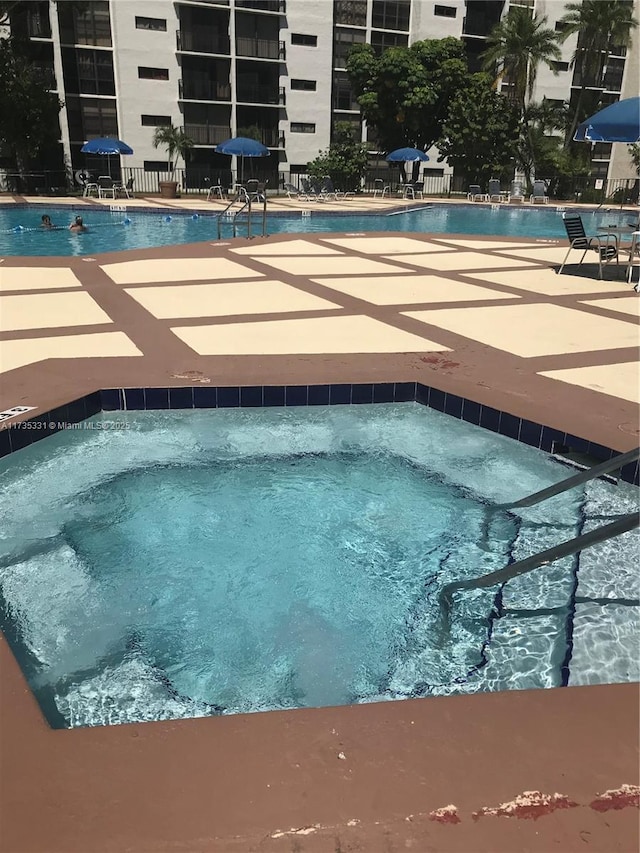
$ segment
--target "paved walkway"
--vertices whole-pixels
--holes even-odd
[[[175,246],[85,258],[4,258],[0,264],[0,410],[25,404],[44,411],[97,388],[417,381],[623,451],[638,443],[638,296],[621,280],[597,281],[595,265],[571,266],[561,278],[553,271],[566,249],[553,241],[387,234],[298,235]],[[1,850],[11,853],[94,853],[105,851],[213,851],[217,853],[429,850],[456,853],[570,852],[631,853],[638,845],[637,786],[638,700],[635,684],[501,693],[65,731],[50,730],[4,639],[0,637],[0,717],[3,765]]]
[[[418,381],[623,451],[637,442],[637,405],[640,400],[640,375],[637,346],[640,299],[611,266],[604,281],[597,280],[596,264],[570,265],[561,277],[554,272],[567,249],[550,241],[384,234],[282,235],[267,238],[182,245],[85,258],[5,258],[0,267],[0,409],[29,404],[44,410],[95,388],[185,385],[190,374],[213,384],[305,384],[331,382]]]

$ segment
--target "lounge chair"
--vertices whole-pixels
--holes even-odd
[[[510,194],[501,190],[501,185],[499,179],[489,179],[488,190],[489,201],[492,202],[497,201],[498,203],[505,202],[509,202],[510,198]]]
[[[319,191],[319,186],[311,181],[310,179],[303,178],[301,179],[302,189],[298,196],[299,200],[306,201],[318,201],[323,200]]]
[[[333,182],[330,176],[324,176],[320,189],[320,196],[332,197],[336,200],[347,200],[353,197],[354,193],[352,192],[346,192],[334,188]]]
[[[582,250],[583,254],[578,264],[582,263],[588,251],[592,250],[598,252],[599,266],[599,278],[603,280],[603,263],[606,265],[615,259],[618,266],[618,240],[615,234],[605,234],[590,236],[586,235],[583,222],[581,216],[576,214],[563,214],[563,220],[570,246],[566,255],[557,273],[562,274],[570,253],[573,249]]]
[[[468,201],[474,202],[479,201],[483,202],[489,200],[488,195],[482,191],[480,185],[470,185],[468,190],[467,197]]]
[[[547,205],[549,198],[546,194],[546,186],[544,181],[540,180],[535,180],[533,186],[533,192],[530,196],[530,203],[533,204],[539,202]]]
[[[631,242],[628,246],[628,257],[626,277],[629,284],[631,283],[634,264],[637,264],[640,259],[640,231],[636,230],[632,234]],[[634,291],[640,292],[640,278],[638,282],[634,287]]]
[[[300,193],[297,187],[291,183],[285,183],[283,187],[286,193],[288,199],[299,198]]]
[[[520,204],[524,202],[524,192],[522,182],[518,180],[514,180],[511,184],[511,188],[509,192],[509,203],[520,203]]]

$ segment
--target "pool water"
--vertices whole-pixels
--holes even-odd
[[[0,499],[7,509],[0,539],[0,623],[51,725],[69,727],[378,701],[483,690],[558,686],[578,677],[587,648],[577,648],[576,587],[581,567],[574,557],[498,588],[459,593],[448,629],[438,605],[438,591],[449,581],[482,574],[574,535],[609,512],[625,511],[637,496],[633,487],[593,483],[517,515],[494,511],[487,540],[481,536],[487,507],[519,498],[567,475],[567,469],[540,452],[413,403],[282,409],[120,413],[100,416],[31,446],[0,463]],[[601,680],[630,680],[634,675],[626,610],[613,635],[589,633],[606,649],[607,663],[595,676]],[[628,534],[616,543],[617,576],[635,577],[633,550],[638,540]],[[610,574],[608,564],[596,564],[596,581],[583,563],[584,583],[600,588]],[[586,655],[591,662],[603,651],[596,648]]]
[[[75,256],[203,241],[217,239],[217,222],[213,214],[176,214],[141,212],[135,210],[111,212],[95,208],[47,210],[56,228],[49,230],[40,229],[43,206],[16,209],[0,209],[0,255],[37,256]],[[562,239],[566,237],[561,215],[555,208],[503,207],[495,209],[485,206],[436,204],[420,211],[382,215],[324,215],[320,205],[314,205],[309,216],[268,216],[268,234],[322,232],[387,231],[444,234],[472,234],[516,236],[525,238]],[[584,213],[587,230],[591,231],[618,220],[619,212]],[[84,234],[69,232],[68,226],[78,211],[82,213],[87,230]],[[232,223],[224,221],[221,234],[225,239],[232,236]],[[239,223],[238,236],[246,236],[246,227]],[[634,218],[630,215],[620,217],[625,222]],[[260,229],[259,223],[255,223],[254,234]]]

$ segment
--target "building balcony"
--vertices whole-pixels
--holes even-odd
[[[185,124],[184,129],[185,133],[194,141],[195,145],[200,145],[209,146],[216,145],[228,139],[232,136],[230,126],[219,126],[203,124]]]
[[[200,80],[182,79],[178,81],[179,91],[179,100],[186,100],[223,101],[230,101],[231,97],[231,89],[229,83],[213,81],[214,80]]]
[[[283,87],[264,84],[260,85],[245,85],[238,82],[236,99],[238,102],[265,105],[283,106],[285,102],[285,91]]]
[[[228,35],[221,33],[213,28],[201,27],[197,31],[181,30],[176,31],[177,52],[185,51],[230,56],[230,41]]]
[[[279,61],[284,61],[286,57],[285,43],[282,41],[259,39],[244,37],[236,37],[236,52],[238,56],[249,57]]]

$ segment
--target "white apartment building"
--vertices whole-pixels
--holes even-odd
[[[27,34],[34,59],[47,71],[50,85],[65,104],[61,113],[61,154],[73,169],[84,168],[87,159],[79,151],[85,141],[98,135],[123,138],[135,151],[122,164],[154,175],[168,168],[166,152],[151,145],[155,127],[165,124],[182,125],[195,142],[187,177],[194,187],[206,173],[214,178],[229,167],[229,159],[213,153],[215,144],[234,135],[258,134],[273,156],[260,165],[271,172],[270,185],[306,171],[306,163],[329,145],[334,123],[347,120],[358,126],[364,141],[368,135],[346,75],[346,57],[352,44],[369,42],[379,51],[423,39],[453,36],[463,39],[472,70],[478,69],[488,33],[513,5],[525,6],[548,18],[548,26],[555,27],[566,10],[562,0],[287,0],[93,0],[81,12],[68,2],[20,2],[12,14],[11,25]],[[612,54],[605,77],[598,86],[606,103],[638,92],[638,35],[631,49]],[[562,46],[563,59],[555,64],[557,76],[544,66],[539,67],[534,99],[568,100],[579,87],[577,72],[569,65],[576,43],[575,35]],[[595,175],[631,175],[625,146],[618,146],[612,161],[612,146],[600,145],[593,149]],[[432,174],[448,169],[431,157]]]

